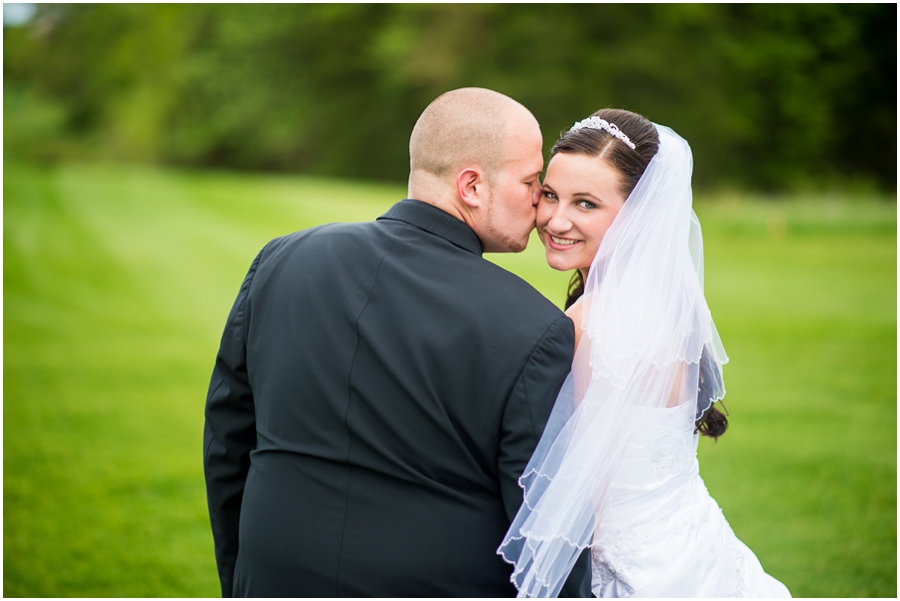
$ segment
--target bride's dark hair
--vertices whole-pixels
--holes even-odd
[[[626,199],[632,192],[652,159],[658,151],[660,142],[656,126],[643,116],[623,109],[604,108],[592,114],[597,117],[617,126],[634,145],[633,149],[623,141],[605,130],[586,127],[572,131],[564,131],[551,150],[551,158],[557,154],[578,154],[602,158],[621,175],[620,191]],[[716,439],[727,430],[727,417],[711,405],[695,423],[700,434]],[[581,270],[575,270],[568,288],[568,295],[565,305],[566,310],[583,295],[585,282]]]

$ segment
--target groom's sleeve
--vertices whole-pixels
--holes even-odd
[[[210,383],[205,412],[204,449],[204,464],[209,512],[214,539],[217,566],[224,597],[232,597],[233,575],[238,549],[239,519],[245,482],[249,469],[249,453],[256,445],[256,431],[252,389],[249,385],[246,361],[246,342],[249,289],[262,254],[262,250],[252,263],[227,320]]]
[[[571,368],[574,351],[574,325],[568,317],[562,316],[551,324],[530,354],[514,386],[505,408],[501,432],[498,465],[501,492],[508,517],[512,522],[523,500],[523,491],[518,482],[539,441],[561,387]]]
[[[505,410],[499,457],[499,467],[501,491],[509,520],[513,520],[523,500],[523,491],[518,481],[538,443],[560,390],[571,368],[574,351],[574,324],[568,317],[562,316],[550,326],[532,352],[515,385]],[[559,597],[591,597],[590,548],[584,550],[576,561],[560,593]]]

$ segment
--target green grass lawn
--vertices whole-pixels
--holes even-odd
[[[268,239],[316,224],[374,219],[405,194],[402,187],[296,177],[71,165],[48,170],[7,163],[4,175],[4,591],[5,596],[217,596],[219,592],[205,502],[201,457],[203,410],[207,384],[224,320],[251,260]],[[765,568],[788,585],[795,596],[896,596],[896,204],[884,202],[810,199],[777,204],[719,199],[697,203],[706,238],[706,295],[731,361],[725,371],[731,427],[719,443],[701,443],[701,467],[706,483],[739,536],[757,553]],[[535,239],[524,254],[488,256],[526,278],[556,303],[562,303],[567,276],[548,269]]]

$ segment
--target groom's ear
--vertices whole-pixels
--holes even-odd
[[[468,207],[476,209],[481,208],[484,199],[483,197],[486,192],[486,184],[484,176],[480,168],[474,166],[465,168],[458,172],[456,179],[456,185],[458,194],[460,198]]]

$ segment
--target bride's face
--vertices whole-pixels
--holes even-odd
[[[626,199],[620,191],[620,174],[602,158],[576,154],[557,153],[550,161],[542,188],[542,194],[537,208],[536,223],[538,234],[544,246],[548,263],[552,268],[562,271],[581,269],[585,275],[599,247],[601,241]]]

